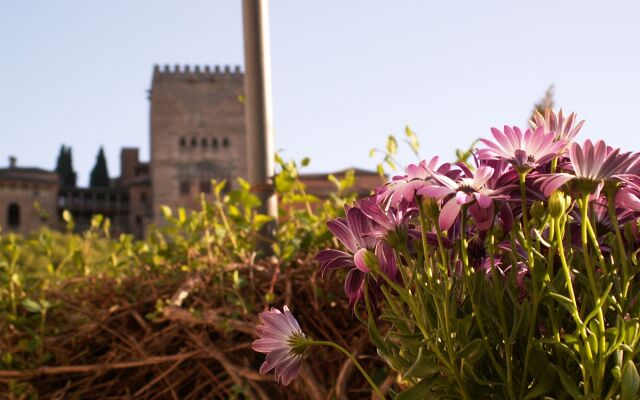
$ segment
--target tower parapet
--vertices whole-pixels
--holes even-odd
[[[204,81],[222,79],[241,79],[244,75],[240,66],[236,64],[233,68],[229,65],[222,66],[218,65],[211,66],[207,65],[202,66],[198,65],[193,66],[189,65],[182,66],[177,64],[172,67],[168,64],[162,66],[155,64],[153,71],[153,80],[195,80]]]

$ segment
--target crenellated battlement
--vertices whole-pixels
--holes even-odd
[[[178,79],[193,80],[213,80],[225,78],[227,79],[242,78],[244,74],[239,65],[235,65],[233,68],[229,65],[222,66],[218,65],[212,66],[206,65],[203,67],[199,65],[192,66],[190,65],[181,65],[177,64],[173,66],[167,65],[162,66],[155,64],[153,71],[153,80],[174,80]]]

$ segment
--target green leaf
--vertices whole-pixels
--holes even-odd
[[[261,214],[256,214],[254,218],[254,224],[255,222],[257,228],[259,228],[266,223],[272,221],[273,219],[272,217],[267,215]]]
[[[62,216],[64,221],[68,223],[73,221],[73,219],[72,215],[68,210],[64,210]]]
[[[524,398],[524,400],[528,400],[540,398],[543,395],[550,391],[553,387],[555,383],[555,372],[551,369],[547,369],[538,382],[532,389]]]
[[[485,349],[482,339],[479,338],[472,341],[463,348],[460,352],[461,357],[466,359],[467,363],[472,366],[483,356]]]
[[[564,307],[571,313],[573,313],[575,309],[573,302],[567,297],[553,292],[549,292],[549,295],[560,302],[560,304]]]
[[[22,302],[23,307],[28,311],[34,313],[38,313],[41,311],[41,307],[39,303],[37,301],[27,298],[25,298]]]
[[[433,393],[430,393],[434,383],[432,378],[428,378],[422,380],[417,384],[396,396],[395,400],[415,400],[432,399],[436,398]]]
[[[565,371],[558,367],[552,364],[550,364],[555,370],[560,378],[563,387],[566,391],[572,398],[577,399],[581,397],[578,387],[574,379],[569,376]]]
[[[392,135],[389,135],[388,138],[386,147],[389,154],[395,154],[397,153],[397,149],[398,147],[396,138]]]
[[[640,376],[639,376],[635,365],[632,360],[628,360],[624,365],[622,372],[621,391],[621,396],[622,400],[632,400],[637,398],[638,389],[640,388]]]
[[[377,349],[385,355],[389,355],[389,351],[386,345],[384,340],[381,335],[374,323],[369,323],[368,330],[369,335],[372,343]]]
[[[251,187],[250,183],[242,178],[237,178],[237,182],[238,182],[241,189],[247,191],[249,191]]]
[[[408,138],[407,142],[414,153],[414,154],[419,155],[419,147],[420,147],[418,138],[416,134],[411,130],[409,126],[405,126],[405,133]]]
[[[183,224],[186,222],[187,216],[185,208],[181,207],[178,210],[179,217],[179,221],[182,225]]]
[[[535,344],[532,345],[530,357],[530,369],[531,375],[538,379],[543,379],[544,375],[549,371],[548,364],[547,354],[544,350],[541,344]]]
[[[283,166],[285,163],[283,159],[278,152],[276,152],[274,157],[276,162],[278,165]]]
[[[51,306],[50,302],[44,299],[42,299],[41,298],[40,303],[41,308],[46,310],[50,308]]]
[[[167,219],[172,217],[172,212],[171,208],[165,205],[162,205],[160,208],[163,216],[166,220]]]
[[[217,195],[215,196],[219,196],[226,185],[226,180],[223,179],[221,182],[215,184],[214,189],[214,193]]]
[[[309,165],[310,163],[310,158],[308,157],[304,157],[301,161],[301,166],[305,167]]]

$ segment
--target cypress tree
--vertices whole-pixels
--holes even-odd
[[[110,187],[110,181],[108,172],[106,159],[104,153],[102,146],[101,145],[96,159],[96,163],[91,172],[90,177],[90,187]]]
[[[66,146],[62,145],[57,159],[56,166],[55,170],[59,175],[60,184],[64,186],[76,186],[76,179],[77,175],[73,169],[72,160],[71,148]]]

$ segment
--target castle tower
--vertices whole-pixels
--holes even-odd
[[[243,90],[243,75],[238,66],[232,71],[228,66],[222,70],[218,67],[193,68],[176,66],[172,69],[166,65],[162,70],[155,66],[150,96],[151,108],[150,117],[152,202],[154,209],[154,223],[162,223],[162,217],[158,210],[163,205],[193,209],[199,207],[198,193],[211,193],[211,180],[227,179],[229,185],[238,177],[246,177],[247,171],[244,107],[240,100]]]

